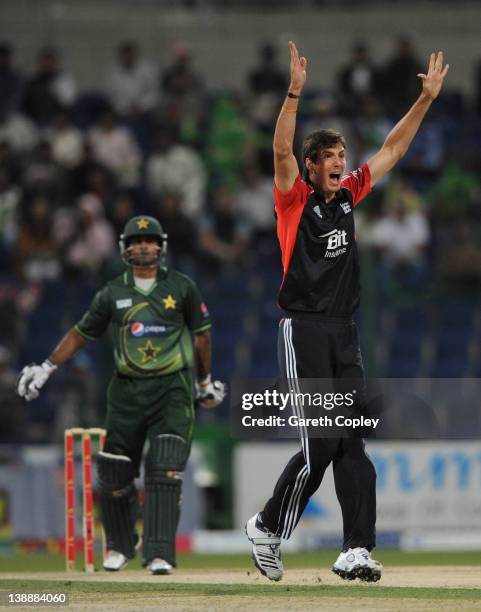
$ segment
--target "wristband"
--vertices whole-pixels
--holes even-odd
[[[56,370],[58,366],[57,366],[49,361],[51,360],[46,359],[41,365],[42,368],[49,373],[51,373]]]
[[[297,109],[291,109],[284,106],[282,108],[283,112],[290,113],[297,113]]]
[[[287,94],[287,97],[294,99],[298,99],[301,97],[298,95],[294,94],[289,91]]]

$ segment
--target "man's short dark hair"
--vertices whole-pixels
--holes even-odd
[[[304,140],[302,148],[302,159],[304,163],[306,159],[309,159],[316,164],[318,160],[318,154],[320,150],[333,147],[339,144],[346,148],[346,143],[344,138],[338,131],[331,129],[322,129],[309,134]]]

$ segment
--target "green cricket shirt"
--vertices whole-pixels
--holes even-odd
[[[80,335],[90,340],[99,338],[112,323],[115,364],[118,372],[123,375],[140,378],[170,374],[185,368],[193,368],[194,356],[191,333],[199,333],[208,330],[211,326],[209,314],[198,289],[191,279],[175,270],[161,267],[158,272],[156,281],[149,291],[145,291],[135,286],[132,269],[128,269],[121,275],[106,284],[95,296],[88,310],[74,328]]]

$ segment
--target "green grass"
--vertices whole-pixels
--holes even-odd
[[[11,557],[0,556],[0,591],[36,592],[41,591],[79,593],[95,593],[108,598],[108,593],[154,593],[158,595],[214,596],[239,597],[252,595],[262,597],[316,597],[396,599],[409,598],[426,600],[481,601],[481,589],[463,588],[392,587],[349,583],[338,586],[323,585],[321,579],[317,585],[295,585],[259,583],[249,584],[213,584],[195,583],[195,574],[191,575],[193,583],[145,582],[118,582],[81,580],[77,581],[70,580],[67,573],[59,580],[42,580],[41,575],[35,572],[64,570],[64,558],[61,554],[17,554]],[[385,566],[462,565],[481,565],[481,555],[477,552],[428,552],[406,553],[395,550],[378,550],[376,556]],[[179,567],[183,569],[215,570],[233,569],[256,572],[247,554],[210,555],[200,554],[179,554],[178,559]],[[338,553],[335,549],[316,552],[283,555],[286,569],[301,568],[329,568]],[[1,579],[1,572],[28,572],[24,579]],[[138,559],[131,562],[126,570],[139,570],[140,564]]]
[[[481,566],[481,555],[479,551],[453,552],[415,552],[411,553],[385,549],[375,551],[374,557],[380,561],[386,566],[393,565],[397,566],[454,565],[472,565]],[[249,554],[212,555],[198,555],[179,555],[179,567],[190,569],[211,569],[221,568],[238,569],[251,568],[252,564]],[[323,550],[317,552],[295,553],[283,553],[284,566],[288,569],[303,568],[330,567],[339,554],[339,550]]]
[[[139,583],[70,581],[22,580],[0,580],[0,590],[9,591],[37,591],[63,592],[112,593],[145,593],[150,592],[158,594],[165,593],[170,593],[200,596],[218,595],[231,596],[253,595],[298,596],[313,596],[363,598],[408,598],[438,600],[481,600],[481,589],[454,588],[450,589],[406,587],[387,587],[367,585],[361,586],[350,585],[342,586],[306,586],[257,584],[253,585],[230,585],[167,583]]]
[[[375,557],[381,561],[384,566],[419,566],[432,565],[436,566],[455,565],[466,565],[481,566],[481,555],[478,551],[452,552],[403,552],[396,550],[381,549],[375,551]],[[20,553],[13,555],[0,555],[0,573],[11,572],[27,572],[62,571],[65,567],[64,555],[35,553],[25,554]],[[253,566],[248,554],[178,554],[178,567],[182,569],[229,569],[252,570]],[[330,567],[336,558],[339,551],[335,550],[323,550],[316,552],[298,553],[294,554],[284,553],[283,558],[286,569],[305,568],[323,568]],[[139,558],[129,563],[125,571],[140,569]],[[79,558],[78,563],[79,570],[81,562]]]

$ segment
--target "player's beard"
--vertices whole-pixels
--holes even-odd
[[[159,247],[155,253],[141,252],[137,254],[133,254],[131,250],[127,249],[130,253],[130,256],[128,258],[129,264],[135,267],[148,269],[156,267],[159,265],[160,257],[160,249]]]

